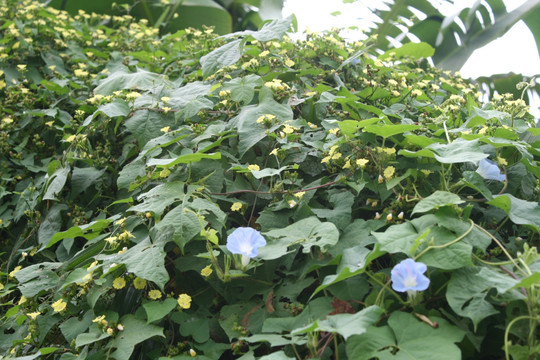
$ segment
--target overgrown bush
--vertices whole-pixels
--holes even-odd
[[[485,105],[478,100],[477,89],[458,75],[430,67],[426,60],[434,51],[426,44],[409,44],[381,55],[370,52],[370,42],[345,43],[336,33],[307,34],[304,41],[291,41],[285,34],[290,26],[288,19],[267,23],[261,30],[216,37],[211,30],[185,30],[159,38],[155,29],[125,17],[111,18],[114,28],[104,27],[102,15],[81,13],[74,17],[31,1],[1,0],[0,72],[1,196],[0,351],[4,358],[115,359],[144,358],[253,359],[489,359],[496,358],[533,359],[540,351],[535,330],[540,314],[539,205],[539,134],[524,102],[502,94]]]

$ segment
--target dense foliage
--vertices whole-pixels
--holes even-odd
[[[119,359],[139,358],[258,359],[430,359],[535,358],[540,352],[535,330],[540,320],[539,195],[539,134],[524,102],[503,93],[484,105],[478,101],[477,89],[456,74],[429,67],[425,59],[434,53],[428,43],[410,44],[378,56],[370,49],[374,39],[346,45],[336,33],[308,34],[305,40],[293,42],[286,35],[291,19],[268,22],[262,29],[217,37],[212,30],[187,29],[160,38],[154,28],[127,16],[111,18],[113,27],[103,26],[104,16],[82,13],[74,17],[31,1],[1,0],[0,5],[0,168],[0,251],[0,358]]]

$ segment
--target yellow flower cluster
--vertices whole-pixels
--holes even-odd
[[[191,307],[191,303],[192,299],[188,294],[180,294],[177,301],[178,305],[183,309],[188,309]]]

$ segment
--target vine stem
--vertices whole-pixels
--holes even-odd
[[[242,190],[238,190],[229,192],[217,193],[211,193],[211,195],[230,195],[243,193],[266,194],[278,194],[295,193],[315,190],[333,185],[340,182],[343,178],[341,177],[337,179],[337,180],[320,185],[308,188],[297,190],[290,191],[286,190],[282,191],[268,191],[248,190],[250,189]],[[344,177],[347,177],[351,174],[349,174]]]
[[[474,226],[489,236],[492,240],[496,242],[497,244],[509,259],[516,268],[525,276],[527,276],[527,275],[519,266],[516,262],[515,260],[508,252],[501,242],[494,236],[485,229],[477,224],[473,222]]]
[[[414,258],[415,261],[427,252],[433,249],[436,249],[445,248],[454,244],[458,242],[468,236],[473,229],[475,225],[473,221],[469,219],[469,221],[471,224],[470,228],[464,233],[455,239],[447,243],[440,245],[431,245],[427,247]]]
[[[504,340],[504,344],[505,354],[506,360],[510,360],[510,358],[508,350],[509,345],[508,336],[511,328],[517,321],[527,319],[535,321],[539,320],[535,317],[528,315],[524,315],[515,318],[509,323],[505,331]]]

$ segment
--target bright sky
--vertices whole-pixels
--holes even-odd
[[[519,22],[502,37],[475,51],[468,61],[460,71],[463,77],[472,78],[496,74],[513,72],[531,76],[540,74],[540,60],[533,36],[529,29],[523,22]],[[299,31],[303,31],[306,27],[313,31],[320,31],[332,28],[341,28],[355,26],[361,29],[366,29],[376,18],[366,6],[367,2],[373,6],[387,6],[380,0],[358,0],[344,5],[343,0],[286,0],[283,9],[283,15],[287,16],[293,13],[297,16]],[[470,0],[454,0],[455,7],[438,5],[442,13],[448,15],[454,13],[472,1]],[[504,0],[508,11],[515,9],[528,0]],[[361,31],[345,31],[346,36],[353,39],[362,37]],[[537,118],[540,114],[536,109],[532,109]],[[336,15],[330,15],[335,12],[340,12]]]
[[[540,60],[532,34],[524,23],[520,22],[502,37],[475,52],[461,70],[463,77],[476,77],[501,73],[515,72],[530,75],[540,74]],[[366,27],[376,18],[367,8],[364,4],[369,3],[370,5],[383,4],[381,0],[360,0],[344,5],[342,0],[286,0],[283,11],[285,17],[294,12],[297,16],[300,32],[307,27],[315,32],[337,27],[356,26],[361,29]],[[457,0],[454,9],[450,7],[443,7],[440,11],[450,14],[461,8],[465,4],[470,3],[470,0]],[[505,0],[508,11],[512,11],[527,0]],[[347,31],[348,36],[354,38],[361,37],[361,31]],[[341,11],[339,15],[332,16],[331,13]]]

